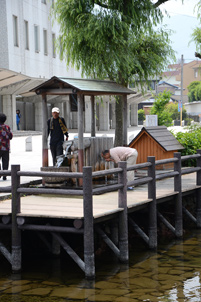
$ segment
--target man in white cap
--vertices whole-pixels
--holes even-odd
[[[60,112],[59,108],[55,107],[53,108],[52,109],[52,117],[47,121],[48,129],[48,137],[50,133],[50,148],[52,156],[53,162],[54,167],[56,163],[56,157],[63,154],[63,149],[64,135],[66,136],[66,140],[68,140],[68,130],[66,126],[66,122],[65,122],[64,118],[59,116]]]

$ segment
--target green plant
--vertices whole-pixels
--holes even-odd
[[[187,86],[189,93],[188,92],[189,102],[200,101],[201,99],[201,82],[199,81],[193,81],[193,83],[192,81],[188,87]]]
[[[140,121],[144,121],[145,119],[145,111],[143,109],[139,109],[138,112],[138,120]]]
[[[170,100],[171,94],[171,92],[165,90],[163,93],[159,93],[155,98],[155,101],[152,108],[151,109],[150,114],[157,115],[158,117],[158,124],[159,126],[164,125],[168,127],[168,126],[172,125],[172,120],[170,112],[166,109],[166,107],[168,104]]]
[[[173,134],[176,138],[182,145],[185,149],[183,150],[181,150],[181,155],[189,155],[196,154],[198,149],[201,149],[201,127],[198,125],[192,125],[194,126],[187,127],[187,132],[179,132],[175,134],[173,132]],[[192,159],[185,161],[182,164],[182,166],[195,166],[196,164],[196,160]]]
[[[169,112],[172,119],[175,120],[180,120],[180,112],[178,112],[178,103],[176,102],[170,102],[172,103],[168,103],[165,108],[166,109],[164,110]],[[185,107],[183,107],[182,114],[182,120],[186,119],[187,117],[187,113]]]

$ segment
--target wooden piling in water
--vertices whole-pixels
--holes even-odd
[[[122,188],[118,190],[118,204],[119,208],[124,208],[124,210],[123,211],[119,213],[119,245],[120,257],[120,261],[124,263],[128,263],[129,259],[128,238],[128,225],[127,204],[127,162],[118,162],[118,167],[123,169],[122,173],[118,173],[118,183],[120,184],[124,184]]]
[[[148,177],[151,177],[152,179],[148,184],[148,198],[152,200],[149,206],[149,248],[154,249],[157,247],[157,219],[156,200],[156,186],[155,167],[155,157],[151,156],[149,157],[148,158],[148,162],[152,163],[151,164],[148,168]]]
[[[201,228],[201,188],[198,188],[196,192],[196,223],[198,228]],[[197,167],[199,167],[200,169],[197,173],[196,184],[197,186],[201,186],[201,154],[201,150],[197,150],[197,152],[200,156],[200,157],[197,158]]]
[[[22,264],[21,255],[21,231],[18,227],[17,222],[17,214],[21,212],[20,205],[20,193],[17,192],[17,190],[20,186],[20,176],[17,175],[17,173],[20,169],[20,165],[12,165],[11,168],[12,189],[12,249],[12,270],[15,274],[22,270],[21,269],[21,262]]]
[[[182,237],[183,235],[183,226],[182,199],[181,179],[181,153],[179,152],[175,152],[173,157],[178,159],[178,161],[174,162],[174,171],[176,171],[179,173],[175,176],[174,177],[174,191],[177,192],[178,192],[175,199],[176,199],[175,206],[175,233],[176,237]]]
[[[93,212],[93,207],[92,186],[92,167],[84,167],[83,170],[83,204],[84,210],[83,208],[84,214],[84,251],[85,273],[85,277],[88,279],[94,279],[95,277],[95,270],[94,249],[94,233]]]

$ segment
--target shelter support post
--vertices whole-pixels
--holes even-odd
[[[174,191],[179,193],[176,195],[175,210],[175,233],[176,237],[182,237],[183,235],[183,227],[182,208],[182,199],[181,180],[181,153],[179,152],[175,152],[174,155],[174,157],[178,159],[178,161],[174,163],[174,171],[178,171],[178,175],[174,176]]]
[[[20,204],[20,193],[17,192],[17,190],[20,186],[20,176],[17,175],[17,173],[20,169],[20,165],[12,165],[11,167],[11,171],[12,191],[12,270],[15,274],[16,273],[21,271],[21,231],[18,227],[17,222],[17,214],[20,213],[21,209]]]
[[[93,94],[91,97],[91,137],[95,137],[96,133],[95,135],[95,99]]]
[[[123,95],[123,145],[125,145],[126,146],[128,142],[127,137],[127,95]]]
[[[92,167],[84,167],[83,170],[83,202],[84,210],[83,208],[84,216],[84,251],[85,273],[85,277],[88,279],[94,279],[95,277],[95,270],[94,249],[94,233],[93,212],[93,205],[92,184]]]
[[[83,171],[84,161],[84,151],[83,136],[84,132],[83,127],[84,129],[83,120],[83,95],[81,94],[79,94],[77,95],[78,99],[78,166],[79,172],[81,172]],[[79,185],[82,185],[82,179],[79,179]]]
[[[197,208],[196,211],[196,217],[197,227],[200,228],[201,228],[201,188],[198,188],[196,192],[196,204]],[[197,186],[200,186],[201,184],[201,171],[200,169],[197,173],[197,178],[196,182]],[[197,150],[197,152],[200,156],[197,160],[197,167],[201,168],[201,150]]]
[[[47,98],[46,94],[42,94],[42,113],[43,115],[42,124],[43,122],[42,127],[42,154],[43,158],[42,159],[42,165],[43,167],[47,167],[48,165],[48,144],[47,139],[48,137],[47,130],[48,132],[47,127],[48,112],[47,107]]]
[[[148,177],[151,177],[152,179],[148,184],[148,198],[152,200],[149,206],[149,248],[153,249],[157,248],[157,218],[156,199],[156,189],[155,170],[155,157],[153,156],[149,156],[148,158],[148,162],[152,163],[151,164],[148,169]]]
[[[128,263],[129,259],[128,238],[128,227],[127,206],[127,163],[125,162],[118,162],[118,167],[123,169],[122,173],[118,173],[118,183],[123,184],[122,188],[118,190],[118,207],[124,209],[123,211],[119,213],[119,245],[120,257],[120,261],[124,263]]]

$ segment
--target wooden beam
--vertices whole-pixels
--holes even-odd
[[[123,145],[125,145],[126,146],[128,142],[127,139],[127,95],[123,95]]]
[[[95,137],[95,102],[94,95],[92,95],[91,98],[91,137]]]
[[[47,121],[48,117],[47,110],[47,99],[46,94],[42,94],[42,118],[43,116],[42,123],[42,158],[42,165],[43,167],[47,167],[48,165],[48,145],[47,136],[48,138],[47,131]]]
[[[77,95],[78,103],[78,164],[79,172],[81,172],[83,171],[84,159],[84,151],[83,136],[84,132],[83,117],[83,95],[79,94]],[[79,185],[81,186],[83,181],[81,180],[83,179],[79,179]]]
[[[54,88],[50,89],[40,89],[36,90],[36,94],[38,95],[42,94],[43,96],[43,94],[50,95],[66,95],[70,94],[77,93],[76,89],[59,88],[58,88]]]

